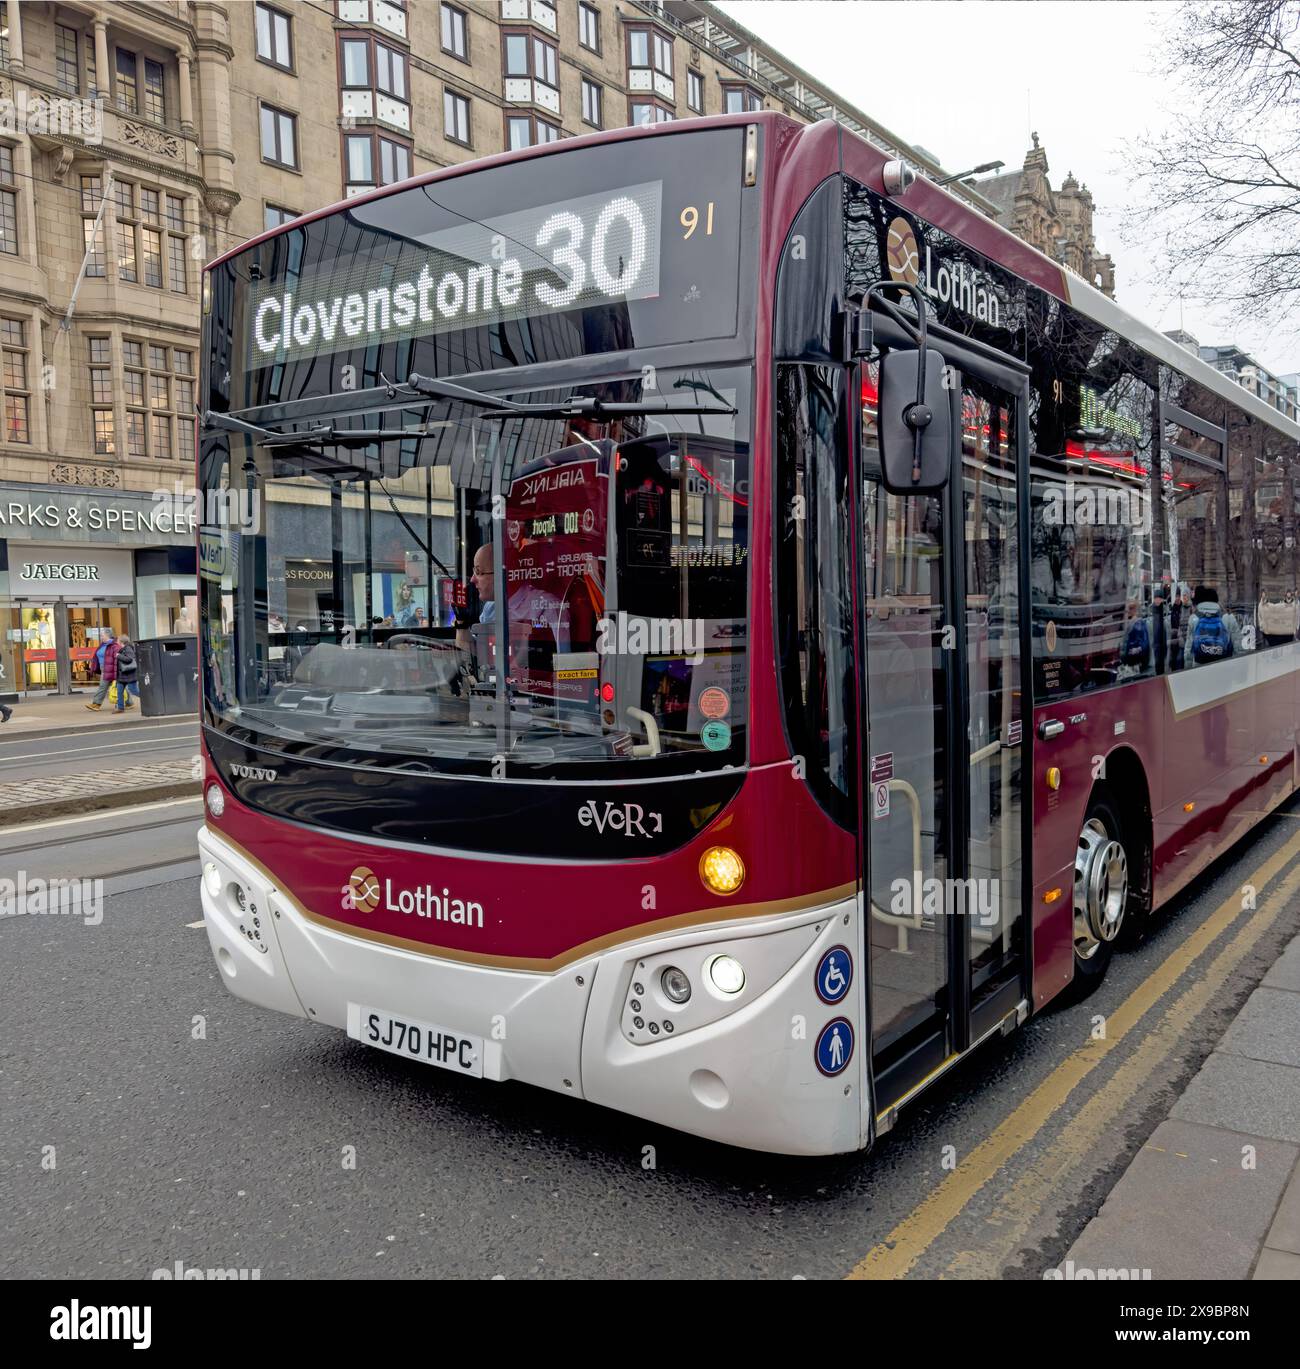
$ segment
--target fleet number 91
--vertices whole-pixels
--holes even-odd
[[[679,221],[684,230],[683,236],[684,240],[690,238],[699,226],[700,218],[700,211],[695,205],[688,205],[680,212]],[[705,210],[705,235],[711,235],[713,231],[714,202],[709,201]]]

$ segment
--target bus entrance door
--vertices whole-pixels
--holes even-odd
[[[1023,1018],[1028,1002],[1026,904],[1029,823],[1025,795],[1031,714],[1021,675],[1028,648],[1023,619],[1026,590],[1026,383],[1019,369],[962,357],[947,342],[940,344],[952,377],[953,432],[952,475],[946,488],[934,494],[890,495],[881,483],[876,416],[878,365],[864,362],[859,379],[862,404],[856,488],[860,491],[858,677],[863,683],[861,878],[869,913],[870,994],[877,1130],[891,1126],[895,1108],[982,1037]]]

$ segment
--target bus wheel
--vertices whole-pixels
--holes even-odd
[[[1078,839],[1074,878],[1074,905],[1075,997],[1084,998],[1104,979],[1123,922],[1129,893],[1128,863],[1118,811],[1106,794],[1100,792],[1093,797]]]

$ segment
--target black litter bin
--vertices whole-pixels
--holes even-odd
[[[198,712],[198,636],[187,635],[140,640],[136,644],[141,715],[146,716],[172,715]]]

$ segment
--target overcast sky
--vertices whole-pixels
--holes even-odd
[[[721,0],[719,7],[902,139],[923,146],[954,173],[997,158],[1018,170],[1035,129],[1047,154],[1054,189],[1070,171],[1094,194],[1094,234],[1116,260],[1117,298],[1127,309],[1164,331],[1180,326],[1180,302],[1170,300],[1140,247],[1124,239],[1121,229],[1130,193],[1122,143],[1140,131],[1164,127],[1178,115],[1160,72],[1160,35],[1178,10],[1175,4],[1102,0]],[[1181,324],[1204,344],[1238,343],[1276,374],[1300,371],[1300,322],[1271,327],[1243,323],[1197,299],[1183,301]]]

